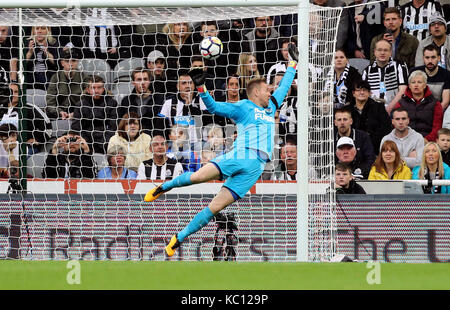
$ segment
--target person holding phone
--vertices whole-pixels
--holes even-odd
[[[80,136],[77,132],[69,131],[68,133],[58,138],[55,142],[51,150],[46,159],[44,168],[42,174],[42,178],[96,178],[96,170],[97,170],[92,157],[91,151],[85,139]]]
[[[385,32],[374,37],[371,42],[370,57],[372,63],[375,59],[375,46],[377,42],[384,39],[392,45],[392,59],[396,61],[407,65],[408,69],[415,66],[415,57],[417,48],[419,44],[417,38],[407,33],[402,30],[402,20],[401,13],[397,7],[390,7],[385,9],[383,16],[383,23],[386,29]]]

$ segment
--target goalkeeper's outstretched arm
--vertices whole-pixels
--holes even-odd
[[[282,103],[284,100],[293,81],[295,77],[297,65],[298,57],[298,53],[297,48],[294,44],[290,43],[288,46],[289,56],[289,62],[287,70],[277,89],[273,94],[273,96],[278,103]]]
[[[209,112],[215,114],[235,120],[239,120],[240,116],[239,109],[239,104],[230,103],[224,102],[216,102],[209,93],[206,88],[205,83],[205,78],[204,71],[199,68],[194,68],[189,71],[189,73],[198,92]]]

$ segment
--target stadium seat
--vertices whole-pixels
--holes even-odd
[[[70,128],[70,123],[72,123],[68,120],[61,120],[59,119],[55,121],[52,121],[52,137],[59,137],[66,133]]]
[[[97,153],[93,153],[93,159],[96,165],[97,165],[98,171],[99,171],[104,168],[108,166],[107,156],[105,154]]]
[[[107,60],[84,58],[86,59],[81,59],[78,66],[78,69],[87,75],[98,75],[102,77],[104,79],[105,83],[105,88],[110,89],[111,89],[111,69],[109,65],[106,61]]]
[[[120,105],[121,102],[123,98],[131,94],[134,88],[134,86],[129,82],[117,82],[119,83],[114,83],[112,90],[112,93],[114,96],[119,105]]]
[[[358,70],[361,75],[363,71],[370,63],[370,62],[368,59],[354,58],[350,58],[349,61],[350,65]]]
[[[41,152],[31,155],[27,160],[27,174],[30,175],[35,178],[42,178],[42,171],[45,164],[45,160],[47,156],[47,152]]]
[[[26,99],[27,103],[32,103],[39,107],[40,108],[45,110],[46,104],[46,92],[45,90],[37,89],[27,89],[26,94]]]
[[[112,72],[113,77],[112,80],[114,83],[119,82],[126,82],[131,80],[131,74],[134,69],[138,67],[145,67],[145,64],[142,58],[131,58],[129,59],[125,59],[119,62],[115,67]]]

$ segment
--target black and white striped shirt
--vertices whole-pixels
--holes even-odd
[[[409,2],[400,7],[403,19],[403,25],[405,32],[410,34],[416,37],[420,41],[426,38],[429,34],[429,27],[428,23],[429,19],[433,13],[438,12],[443,16],[442,7],[438,1],[430,0],[425,0],[424,4],[419,7],[420,8],[415,8],[412,1]]]
[[[400,85],[407,85],[408,81],[408,69],[404,63],[400,63],[391,59],[387,65],[383,67],[379,67],[376,60],[363,71],[362,79],[368,81],[371,87],[371,97],[375,99],[384,99],[388,103],[392,101],[397,93]]]
[[[139,166],[137,179],[142,180],[170,180],[178,176],[183,173],[183,169],[182,164],[177,161],[176,159],[172,158],[168,158],[164,165],[156,165],[152,159],[145,161]]]

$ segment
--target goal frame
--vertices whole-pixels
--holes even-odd
[[[308,71],[303,68],[308,68],[309,56],[309,12],[310,4],[308,0],[221,0],[214,1],[194,0],[187,1],[167,0],[154,0],[150,2],[147,0],[123,0],[113,3],[109,0],[45,0],[37,2],[32,0],[18,0],[2,4],[3,8],[18,8],[21,15],[21,9],[30,8],[62,8],[121,7],[127,8],[140,7],[214,7],[247,6],[298,6],[298,46],[299,56],[297,77],[298,93],[298,103],[308,103]],[[308,230],[309,218],[308,177],[302,177],[297,180],[297,253],[296,260],[300,262],[307,262],[309,259],[309,228]],[[308,176],[308,160],[309,156],[308,145],[308,104],[299,104],[298,109],[297,132],[298,158],[297,175],[302,176]],[[23,46],[20,46],[21,49],[19,63],[22,64],[23,51],[22,50]],[[19,68],[18,77],[22,76],[23,67]],[[18,38],[21,45],[23,41],[21,37]]]

